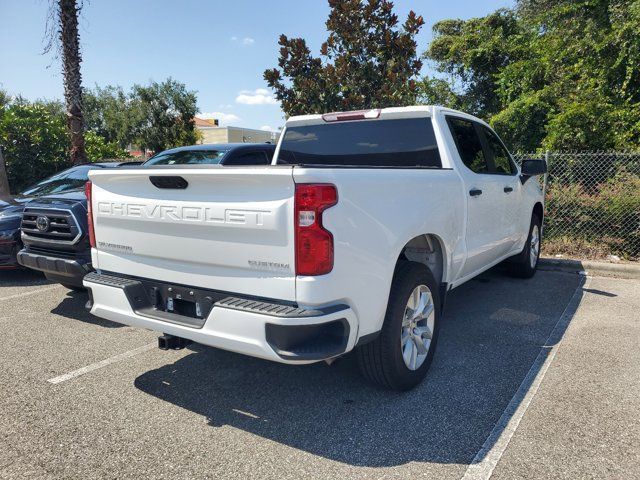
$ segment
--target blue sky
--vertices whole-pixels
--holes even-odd
[[[262,77],[263,70],[277,66],[278,49],[277,42],[280,33],[306,38],[315,55],[326,36],[325,23],[329,9],[325,0],[235,0],[231,1],[193,0],[86,0],[81,19],[82,73],[85,86],[121,85],[126,89],[136,83],[146,83],[151,79],[159,81],[171,76],[198,92],[198,106],[201,112],[220,118],[226,124],[255,128],[276,128],[283,123],[283,115]],[[62,98],[63,92],[59,61],[51,55],[42,55],[45,26],[49,0],[0,0],[0,86],[12,95],[21,94],[29,99],[46,98]],[[512,0],[395,0],[396,10],[402,20],[411,8],[426,19],[426,24],[418,38],[420,53],[428,46],[433,23],[446,18],[468,18],[485,15],[498,8],[512,5]]]

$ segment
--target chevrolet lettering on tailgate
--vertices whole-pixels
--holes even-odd
[[[173,221],[213,223],[243,225],[254,227],[266,226],[265,222],[270,223],[269,218],[272,212],[267,210],[239,209],[233,209],[216,206],[209,207],[168,205],[162,204],[147,205],[134,203],[112,202],[98,202],[97,215],[102,216],[112,216],[142,218],[153,220],[166,220]]]

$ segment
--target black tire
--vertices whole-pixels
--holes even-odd
[[[74,285],[66,284],[62,283],[61,285],[66,288],[70,290],[78,292],[82,292],[86,290],[85,287],[78,286]]]
[[[360,369],[365,378],[383,388],[402,391],[408,390],[419,384],[424,378],[432,361],[438,337],[441,309],[440,289],[430,271],[424,265],[414,262],[402,262],[396,269],[390,293],[386,314],[381,332],[375,340],[357,348],[356,352]],[[409,297],[415,288],[421,285],[426,285],[432,293],[435,314],[433,331],[431,341],[426,358],[420,367],[415,370],[410,370],[403,359],[401,342],[402,322]]]
[[[542,223],[540,218],[535,214],[533,214],[531,220],[530,228],[528,237],[522,252],[512,259],[509,263],[509,271],[511,275],[521,278],[529,278],[533,277],[537,269],[542,240]],[[532,251],[531,246],[534,229],[537,226],[538,238],[538,247],[536,257],[532,263]]]

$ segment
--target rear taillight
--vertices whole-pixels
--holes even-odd
[[[92,182],[88,181],[85,185],[85,193],[87,200],[87,219],[88,225],[90,246],[95,249],[96,245],[95,234],[92,212]]]
[[[323,211],[336,204],[338,199],[336,186],[329,184],[297,184],[295,191],[296,275],[321,275],[329,273],[333,269],[334,253],[333,235],[323,227],[322,218]]]

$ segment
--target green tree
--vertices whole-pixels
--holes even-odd
[[[441,78],[426,76],[417,83],[417,103],[425,105],[440,105],[455,109],[466,110],[465,105],[463,105],[463,97],[455,90],[450,82]]]
[[[136,85],[128,93],[118,86],[95,87],[84,91],[85,124],[87,130],[102,138],[108,143],[113,143],[124,149],[133,144],[156,151],[172,147],[196,143],[199,133],[195,130],[192,120],[197,110],[197,98],[195,92],[187,90],[185,85],[170,78],[161,83],[153,82],[146,86]]]
[[[192,144],[197,140],[193,119],[197,111],[197,99],[196,92],[187,90],[185,85],[170,78],[161,83],[153,82],[148,86],[134,85],[131,96],[131,110],[135,123],[133,130],[136,141],[141,147],[150,149],[156,152],[169,148]]]
[[[264,71],[264,77],[287,115],[407,105],[415,104],[418,92],[416,80],[423,64],[417,55],[415,37],[424,23],[423,18],[411,11],[403,24],[399,25],[398,17],[393,11],[393,2],[386,0],[329,0],[330,12],[326,25],[329,35],[327,41],[321,45],[320,57],[313,56],[304,39],[281,35],[279,41],[280,48],[279,67]]]
[[[101,136],[91,131],[87,131],[85,134],[85,139],[87,156],[90,162],[117,159],[124,159],[129,157],[129,153],[114,142],[109,142]]]
[[[8,93],[4,90],[0,90],[0,109],[4,108],[7,104],[8,105],[11,99]]]
[[[452,79],[459,92],[456,102],[458,106],[471,113],[487,115],[495,114],[501,110],[501,100],[495,93],[498,88],[496,74],[514,59],[522,57],[523,51],[522,38],[524,31],[514,11],[506,9],[501,9],[485,17],[466,20],[445,20],[436,23],[433,28],[434,38],[423,58],[434,61],[438,71],[445,73]]]
[[[640,2],[632,0],[519,0],[514,9],[502,9],[485,17],[467,20],[447,20],[434,25],[434,39],[425,55],[439,71],[452,77],[454,97],[439,96],[449,103],[488,119],[514,149],[528,150],[538,148],[561,149],[630,149],[640,147],[640,35]]]
[[[86,129],[103,138],[108,142],[116,143],[121,148],[126,148],[135,141],[135,129],[140,118],[136,118],[140,111],[134,109],[131,97],[119,86],[109,86],[102,88],[97,86],[93,89],[85,90],[83,94],[84,106],[84,117]]]

